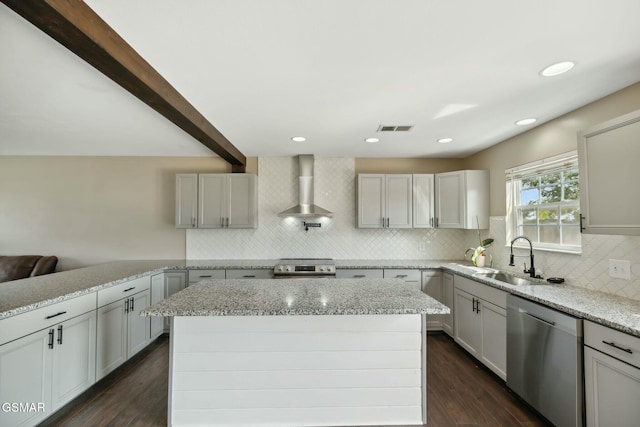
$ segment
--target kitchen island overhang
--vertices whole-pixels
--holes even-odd
[[[449,313],[448,307],[398,279],[291,279],[271,280],[209,280],[198,283],[145,310],[142,315],[172,317],[169,392],[169,424],[173,426],[194,425],[263,425],[284,426],[425,424],[426,417],[426,315]]]

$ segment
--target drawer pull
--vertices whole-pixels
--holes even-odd
[[[203,278],[210,278],[213,276],[211,275],[201,275],[198,277]]]
[[[244,275],[243,278],[254,278],[257,276],[253,275]]]
[[[397,277],[395,278],[405,278],[409,276],[406,274],[400,274],[395,276]]]
[[[123,294],[125,292],[128,292],[135,289],[135,287],[133,287],[123,290]]]
[[[633,352],[631,349],[627,348],[621,347],[617,345],[612,341],[613,342],[608,342],[603,340],[602,342],[607,345],[611,346],[617,349],[625,352],[631,354],[633,354]]]
[[[47,316],[46,319],[50,319],[58,316],[63,315],[67,313],[67,311],[62,311],[64,312],[59,312],[56,314]]]
[[[358,274],[353,276],[355,278],[363,278],[367,277],[363,274]]]

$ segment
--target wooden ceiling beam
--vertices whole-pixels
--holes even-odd
[[[246,157],[121,37],[87,5],[82,0],[0,0],[21,16],[57,41],[189,134],[208,148],[230,163],[234,172],[244,172],[246,165]]]

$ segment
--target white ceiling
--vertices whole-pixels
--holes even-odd
[[[311,153],[321,156],[370,157],[464,157],[533,127],[515,127],[514,121],[528,117],[538,117],[538,125],[640,80],[640,0],[546,0],[525,2],[509,0],[462,1],[458,0],[85,0],[97,12],[246,156],[279,156]],[[0,4],[0,155],[119,155],[206,156],[213,153],[7,8]],[[575,69],[561,76],[546,79],[537,75],[543,67],[561,60],[576,61]],[[379,125],[415,125],[409,133],[375,133]],[[435,143],[442,136],[456,139],[448,145]],[[305,135],[307,142],[293,143],[291,136]],[[364,143],[364,137],[380,137],[378,144]]]

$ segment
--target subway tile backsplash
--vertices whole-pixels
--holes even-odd
[[[356,188],[355,163],[353,158],[315,158],[315,204],[334,212],[333,218],[312,219],[313,222],[321,222],[322,226],[305,231],[301,219],[279,218],[278,213],[298,203],[298,157],[267,157],[258,159],[259,177],[259,224],[257,229],[235,230],[186,230],[186,254],[188,259],[272,259],[286,257],[328,257],[336,259],[413,259],[462,260],[465,248],[477,245],[477,236],[475,230],[411,229],[356,229]],[[583,254],[577,255],[536,251],[536,267],[543,270],[543,277],[562,276],[570,284],[640,300],[640,237],[583,235]],[[491,217],[490,230],[482,230],[482,238],[493,237],[496,243],[490,248],[495,268],[521,272],[521,268],[508,267],[509,249],[506,245],[505,217]],[[631,281],[608,277],[608,258],[631,260]]]

